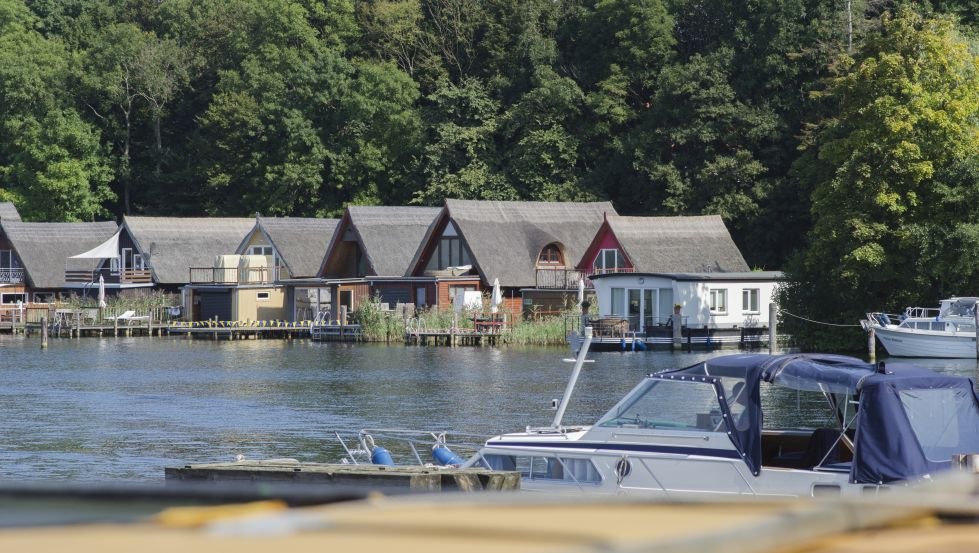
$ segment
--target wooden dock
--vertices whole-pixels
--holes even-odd
[[[497,345],[503,335],[501,330],[448,329],[431,330],[414,329],[405,331],[405,344],[417,345],[471,346]]]
[[[359,464],[339,464],[301,463],[293,459],[272,459],[268,460],[247,460],[225,463],[200,464],[165,468],[166,481],[197,482],[242,482],[293,483],[307,485],[323,485],[375,491],[405,490],[423,492],[458,491],[506,491],[519,489],[520,473],[513,471],[499,471],[476,468],[461,468],[429,466],[390,466]]]
[[[183,336],[189,338],[201,338],[219,340],[240,340],[269,338],[274,339],[287,339],[304,338],[310,336],[310,326],[306,323],[280,321],[230,322],[203,321],[192,323],[172,323],[166,327],[167,334]]]

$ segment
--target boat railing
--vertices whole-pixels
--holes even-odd
[[[918,307],[907,307],[903,315],[907,318],[933,318],[940,315],[940,308]]]
[[[341,464],[372,464],[372,457],[378,449],[382,449],[389,454],[396,465],[408,465],[429,466],[438,465],[432,454],[436,447],[446,447],[462,459],[467,459],[475,455],[490,436],[464,433],[405,429],[361,429],[355,436],[344,438],[338,430],[333,433],[345,452],[340,460]]]

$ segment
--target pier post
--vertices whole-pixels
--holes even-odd
[[[113,318],[113,335],[114,337],[118,337],[118,316],[117,316]]]
[[[47,317],[41,317],[41,348],[44,349],[48,347],[48,330]]]
[[[875,362],[876,354],[875,350],[876,346],[875,334],[875,330],[871,327],[868,332],[868,358],[871,363]]]
[[[769,304],[769,322],[768,326],[769,350],[769,354],[774,354],[776,346],[777,318],[777,305],[773,302]]]
[[[679,348],[682,344],[682,331],[681,333],[682,318],[679,313],[679,310],[675,310],[672,319],[672,332],[673,348]]]

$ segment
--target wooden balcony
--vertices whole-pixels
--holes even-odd
[[[152,284],[152,272],[148,269],[130,269],[114,272],[108,269],[95,270],[81,269],[67,269],[65,272],[65,281],[69,283],[80,283],[93,284],[97,283],[101,274],[105,284]]]
[[[0,283],[11,284],[18,284],[24,282],[24,268],[0,268]]]
[[[578,288],[578,282],[584,278],[586,287],[591,287],[590,282],[585,278],[586,274],[580,271],[562,268],[538,268],[536,271],[536,288],[541,289],[553,289],[574,290]]]
[[[278,280],[279,272],[279,267],[260,267],[241,269],[234,267],[226,268],[204,267],[190,267],[189,272],[189,284],[218,285],[261,284],[272,284]]]

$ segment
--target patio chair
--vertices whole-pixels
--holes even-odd
[[[131,318],[135,316],[135,310],[128,310],[117,316],[108,316],[104,317],[105,320],[110,321],[126,321],[128,322]]]

